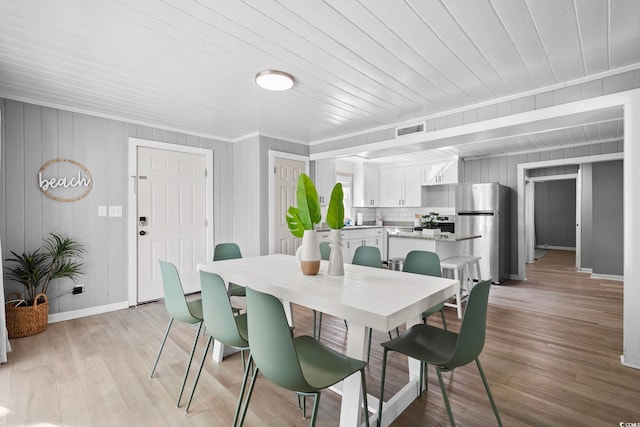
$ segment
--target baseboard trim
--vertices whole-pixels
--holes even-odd
[[[576,247],[553,246],[549,245],[536,245],[535,248],[538,249],[558,250],[572,251],[576,251]]]
[[[640,362],[636,363],[630,362],[625,359],[624,355],[620,355],[621,363],[624,366],[636,369],[640,369]]]
[[[129,308],[129,304],[126,300],[122,302],[116,303],[81,309],[51,314],[48,317],[48,323],[55,323],[67,320],[77,319],[80,318],[119,310]]]
[[[596,279],[611,280],[620,281],[624,281],[624,276],[620,275],[616,275],[596,274],[591,274],[591,278]]]
[[[593,271],[592,268],[579,268],[578,271],[580,272],[592,274]]]

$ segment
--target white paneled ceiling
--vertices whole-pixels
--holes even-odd
[[[94,113],[233,141],[254,132],[305,143],[330,139],[597,74],[640,63],[640,1],[636,0],[327,0],[323,1],[277,0],[135,0],[0,0],[0,96]],[[623,127],[617,118],[605,122],[550,131],[543,134],[518,136],[508,143],[512,152],[619,137]],[[296,78],[295,88],[287,92],[269,93],[255,86],[254,75],[264,69],[285,70]],[[505,140],[495,139],[482,144],[456,146],[455,153],[467,156],[491,155],[505,151]]]

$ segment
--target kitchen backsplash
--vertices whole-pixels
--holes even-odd
[[[414,207],[400,208],[396,207],[382,208],[367,208],[357,207],[352,209],[352,214],[355,220],[356,213],[363,213],[363,220],[364,224],[375,224],[377,217],[380,217],[384,223],[405,223],[412,224],[416,214],[424,214],[430,212],[437,212],[442,215],[455,214],[455,208],[451,207]]]

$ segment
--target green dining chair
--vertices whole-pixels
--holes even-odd
[[[235,315],[231,305],[224,281],[219,275],[207,272],[200,271],[200,275],[204,324],[210,335],[205,348],[185,412],[188,412],[209,350],[215,339],[226,346],[240,350],[244,373],[249,369],[249,364],[245,363],[244,351],[249,349],[246,313]],[[234,417],[233,425],[236,425],[245,388],[243,384],[238,400]]]
[[[323,313],[321,312],[319,313],[315,310],[313,310],[313,333],[314,338],[319,339],[320,337],[322,323],[322,319]],[[329,260],[331,248],[329,242],[320,242],[319,247],[320,247],[321,259],[327,261]]]
[[[383,343],[384,350],[382,366],[381,385],[377,426],[381,425],[387,354],[391,350],[421,361],[419,389],[422,393],[423,376],[426,376],[426,365],[431,364],[435,367],[451,427],[455,425],[441,371],[446,372],[475,361],[499,426],[502,424],[497,408],[479,360],[479,356],[483,348],[485,340],[488,299],[491,281],[485,281],[477,284],[471,290],[459,333],[456,333],[425,324],[414,325],[405,334],[388,342]]]
[[[154,363],[150,376],[152,378],[156,369],[161,354],[174,320],[175,319],[187,324],[197,326],[197,330],[184,375],[177,402],[177,407],[180,407],[180,402],[185,386],[202,326],[203,322],[202,303],[201,299],[194,300],[187,302],[177,269],[172,263],[159,260],[160,264],[164,295],[165,306],[170,316],[169,322]]]
[[[415,251],[411,251],[407,254],[402,271],[412,273],[438,277],[442,275],[439,256],[434,252],[417,250]],[[444,300],[422,313],[423,320],[426,324],[426,319],[431,315],[440,312],[444,329],[447,329],[446,321],[444,311]]]
[[[377,268],[382,268],[381,254],[378,248],[374,246],[361,246],[357,247],[352,260],[352,264]],[[369,363],[370,359],[372,336],[372,329],[369,328],[368,340],[367,363]],[[389,333],[389,338],[392,339],[391,332]]]
[[[329,260],[331,248],[328,242],[321,242],[319,245],[320,249],[321,257],[322,260],[326,260],[327,262]]]
[[[213,261],[225,260],[232,259],[243,258],[239,246],[235,243],[229,243],[220,243],[215,246],[214,250]],[[229,287],[228,292],[230,296],[245,297],[246,295],[245,287],[234,283],[229,283]]]
[[[282,303],[274,296],[247,287],[248,332],[251,339],[251,358],[256,366],[247,395],[240,423],[242,427],[259,371],[266,378],[281,387],[295,392],[300,396],[314,396],[314,404],[310,423],[311,427],[315,425],[321,390],[331,386],[355,373],[360,371],[366,425],[369,426],[365,372],[366,362],[343,355],[322,344],[311,336],[302,336],[294,337],[289,327]]]

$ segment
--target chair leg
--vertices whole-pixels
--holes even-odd
[[[316,419],[317,419],[317,415],[321,393],[317,392],[312,394],[314,394],[314,403],[311,420],[310,423],[310,427],[315,427]]]
[[[444,309],[441,309],[440,312],[443,324],[444,331],[445,330],[447,330],[447,328],[445,316]]]
[[[382,415],[382,410],[384,398],[384,388],[386,371],[386,367],[387,355],[388,350],[385,346],[383,353],[382,367],[381,374],[381,384],[378,411],[377,416],[377,427],[381,427]]]
[[[208,351],[213,340],[213,336],[209,336],[200,364],[189,399],[184,413],[188,413],[192,400],[194,396],[195,392],[206,358]]]
[[[236,427],[240,413],[240,411],[248,378],[252,365],[252,356],[250,352],[248,360],[245,366],[241,388],[237,403],[233,421],[232,427]],[[248,400],[247,403],[248,405]]]
[[[169,322],[167,327],[159,349],[149,378],[153,378],[154,373],[156,368],[162,351],[164,346],[174,319],[170,318]]]
[[[369,422],[368,407],[368,400],[366,386],[366,380],[365,375],[364,368],[360,370],[361,374],[362,395],[364,412],[365,422],[366,427],[370,426]]]
[[[439,381],[443,397],[447,411],[448,416],[450,423],[451,427],[455,427],[455,422],[453,418],[449,401],[445,386],[443,380],[440,367],[436,367],[436,372],[438,376]]]
[[[372,343],[372,328],[369,328],[368,341],[368,347],[367,360],[367,364],[369,364],[370,360],[371,347]]]
[[[487,381],[480,363],[479,358],[476,358],[475,360],[479,370],[482,380],[488,396],[491,404],[499,426],[502,427],[502,424],[500,416],[494,400]]]
[[[249,404],[252,392],[259,372],[259,368],[256,366],[253,372],[252,380],[249,389],[247,393],[246,399],[240,420],[239,426],[242,427],[244,423],[244,421]]]
[[[198,327],[194,341],[189,358],[182,383],[179,395],[177,401],[177,407],[180,408],[180,402],[186,383],[188,375],[193,358],[197,344],[200,333],[203,326],[203,321],[199,322]]]

